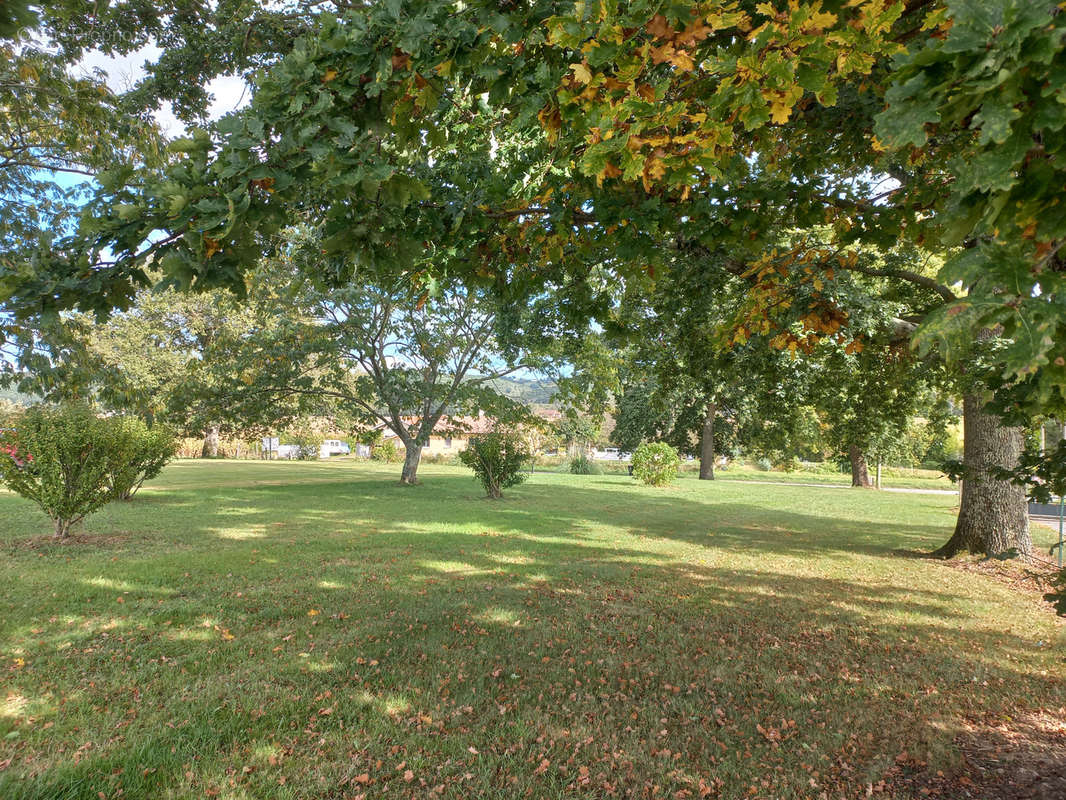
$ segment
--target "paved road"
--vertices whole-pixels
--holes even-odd
[[[1030,515],[1030,521],[1033,523],[1040,524],[1052,528],[1057,531],[1059,526],[1059,517],[1053,517]]]

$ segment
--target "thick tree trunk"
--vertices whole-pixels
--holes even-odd
[[[853,487],[869,488],[871,484],[869,476],[868,466],[863,452],[857,445],[851,444],[848,449],[848,453],[851,466],[852,482]]]
[[[707,406],[702,431],[700,445],[700,461],[699,480],[714,480],[714,461],[715,457],[714,436],[714,424],[717,411],[717,407],[715,401],[710,401]]]
[[[219,428],[216,424],[205,431],[205,436],[201,456],[203,458],[214,458],[218,456],[219,442]]]
[[[420,445],[414,442],[405,443],[405,458],[402,471],[401,479],[401,483],[411,485],[417,484],[417,470],[420,462],[422,449]]]
[[[962,486],[959,516],[953,536],[934,554],[948,559],[961,551],[989,555],[999,554],[1014,548],[1027,556],[1032,550],[1028,520],[1028,508],[1024,489],[1010,482],[994,478],[988,471],[995,466],[1013,468],[1024,447],[1023,429],[1016,427],[1006,427],[997,416],[985,412],[980,398],[968,395],[964,399],[964,463],[966,471]]]

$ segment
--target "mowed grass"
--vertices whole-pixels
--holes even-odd
[[[850,487],[851,481],[850,472],[827,472],[819,470],[800,469],[788,472],[778,470],[764,471],[744,466],[731,466],[729,468],[716,471],[716,479],[729,480],[742,480],[766,482],[801,483],[819,484]],[[957,491],[958,487],[940,472],[934,470],[914,469],[893,467],[883,469],[882,486],[886,488],[896,488],[950,491]],[[870,480],[875,480],[875,470],[870,466]]]
[[[424,464],[419,488],[398,486],[398,467],[339,461],[325,463],[175,462],[131,503],[114,504],[89,520],[80,543],[50,545],[47,520],[28,501],[0,492],[0,682],[0,798],[15,798],[700,797],[856,797],[904,769],[951,770],[960,760],[952,738],[965,721],[1013,718],[1029,709],[1066,707],[1063,630],[1045,605],[984,576],[893,551],[932,548],[945,540],[953,523],[953,497],[682,480],[673,488],[650,490],[623,476],[537,475],[496,502],[485,500],[467,471]]]

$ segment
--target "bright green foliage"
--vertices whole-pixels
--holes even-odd
[[[677,450],[665,442],[642,443],[632,455],[632,471],[633,477],[648,485],[655,486],[664,486],[670,483],[677,477],[680,464]]]
[[[279,324],[275,316],[257,314],[255,308],[240,303],[227,291],[188,293],[144,289],[135,294],[133,307],[99,324],[84,316],[66,322],[67,328],[82,324],[77,336],[99,365],[92,388],[108,407],[139,415],[147,421],[163,420],[194,437],[216,424],[225,434],[240,430],[257,433],[259,419],[239,418],[224,395],[234,382],[233,343],[254,333],[264,335]],[[280,404],[272,416],[283,417],[287,406]]]
[[[472,437],[464,450],[459,453],[459,460],[472,470],[490,498],[501,499],[503,490],[523,482],[528,475],[523,470],[523,465],[530,460],[531,455],[522,439],[516,432],[503,429],[499,429]]]
[[[57,539],[67,538],[74,526],[117,496],[134,489],[138,473],[132,472],[131,462],[141,457],[138,438],[125,419],[99,417],[88,405],[72,403],[58,406],[34,406],[18,414],[9,421],[13,429],[4,433],[0,442],[0,478],[11,490],[37,503],[53,522]],[[153,465],[143,461],[146,470]]]
[[[1053,0],[934,3],[799,0],[789,4],[706,0],[585,3],[395,0],[364,5],[295,3],[293,38],[259,36],[249,3],[225,4],[235,24],[211,39],[205,61],[214,64],[241,24],[261,69],[250,108],[172,145],[175,161],[164,176],[121,168],[102,176],[74,257],[36,265],[12,284],[26,308],[60,302],[105,309],[140,285],[148,258],[176,285],[244,287],[243,275],[287,224],[311,218],[323,224],[322,249],[349,262],[334,275],[312,264],[317,277],[344,277],[356,268],[378,277],[417,276],[418,289],[443,276],[472,278],[519,297],[567,286],[570,317],[606,313],[605,293],[586,292],[589,263],[609,264],[615,278],[611,291],[640,291],[633,278],[652,276],[674,248],[696,253],[726,242],[738,272],[770,250],[781,227],[832,226],[831,258],[810,262],[820,273],[853,267],[843,249],[857,242],[892,244],[904,233],[918,241],[960,243],[965,251],[947,266],[940,286],[963,282],[968,294],[930,317],[926,340],[969,344],[982,326],[1001,325],[1008,343],[1001,368],[1007,380],[1032,379],[1032,403],[1053,404],[1066,386],[1066,359],[1055,349],[1063,334],[1060,190],[1062,19]],[[196,47],[179,37],[168,58],[190,65]],[[200,11],[174,15],[184,24],[216,22]],[[782,298],[769,291],[756,294],[764,308],[777,308]],[[920,286],[931,278],[900,270],[894,273]],[[233,47],[232,59],[245,67],[247,50]],[[276,31],[282,19],[270,12],[266,29]],[[898,188],[874,188],[887,175]],[[833,311],[820,298],[812,312]]]
[[[16,320],[10,312],[20,308],[28,296],[30,312],[53,315],[57,309],[72,307],[85,292],[99,293],[95,307],[124,306],[127,294],[116,290],[103,268],[88,273],[72,263],[72,254],[59,244],[76,227],[79,209],[88,191],[88,180],[119,163],[142,168],[157,168],[162,161],[159,133],[148,117],[129,113],[99,75],[74,66],[79,55],[64,53],[36,31],[22,30],[22,26],[36,24],[36,16],[22,0],[0,3],[0,214],[0,296],[6,305],[0,317],[0,344],[9,360],[26,359],[34,362],[38,344],[23,320]],[[39,6],[76,6],[71,1]],[[40,268],[44,263],[51,264],[47,274]]]
[[[1066,211],[1060,199],[1066,176],[1066,75],[1066,23],[1059,4],[1051,0],[987,0],[983,2],[952,2],[938,14],[940,35],[922,39],[900,61],[886,96],[889,108],[878,117],[876,131],[883,143],[905,151],[926,173],[926,179],[909,181],[903,188],[906,201],[922,208],[925,216],[934,220],[938,240],[962,247],[946,265],[940,277],[946,284],[962,283],[970,295],[943,310],[925,325],[921,338],[926,347],[939,342],[964,355],[972,330],[1000,325],[1009,344],[1000,356],[1007,378],[1025,378],[1039,368],[1044,379],[1032,385],[1030,402],[1046,408],[1066,404],[1066,361],[1061,342],[1066,341],[1066,277],[1060,252],[1066,241]]]
[[[114,499],[131,500],[145,481],[156,477],[177,452],[178,442],[173,431],[159,423],[150,429],[141,419],[134,417],[118,417],[107,420],[118,429],[117,436],[128,437],[129,449],[125,461],[117,465],[111,476],[111,491]]]
[[[563,445],[570,447],[575,446],[584,447],[595,444],[601,433],[600,425],[592,417],[580,415],[572,411],[563,416],[553,424],[554,433]]]

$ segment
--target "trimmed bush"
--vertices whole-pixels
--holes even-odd
[[[678,450],[665,443],[642,443],[633,454],[632,459],[633,476],[647,485],[662,486],[669,484],[677,477],[680,465]]]
[[[126,476],[131,461],[138,455],[138,443],[123,418],[100,418],[85,404],[72,403],[56,406],[33,406],[11,418],[11,428],[0,434],[0,480],[18,494],[37,503],[53,522],[55,539],[69,538],[72,528],[116,496],[115,476]]]
[[[530,454],[523,440],[515,433],[508,431],[494,431],[471,438],[466,449],[458,454],[460,461],[471,469],[484,488],[488,497],[495,499],[502,497],[502,490],[518,484],[525,480],[527,474],[522,471],[523,464],[530,459]]]
[[[157,476],[163,468],[178,452],[178,442],[173,432],[162,426],[148,427],[142,420],[129,416],[118,421],[125,435],[130,437],[131,454],[128,462],[121,466],[111,477],[112,492],[115,499],[130,500],[145,482]]]

